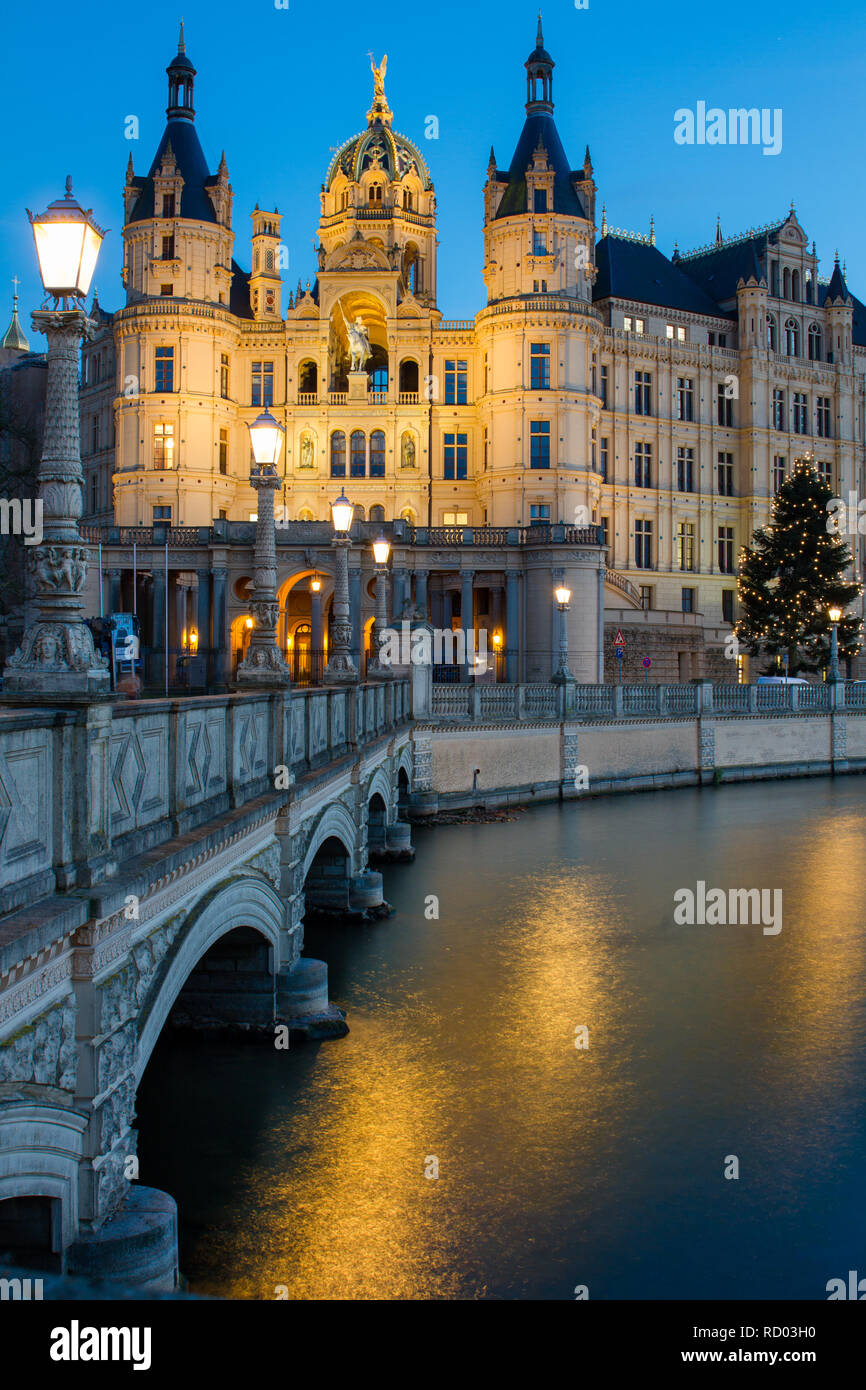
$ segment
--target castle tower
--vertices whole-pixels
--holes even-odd
[[[252,240],[252,273],[250,277],[250,302],[255,319],[280,319],[281,313],[280,237],[281,216],[276,209],[271,213],[264,212],[256,205],[252,218],[253,229]]]

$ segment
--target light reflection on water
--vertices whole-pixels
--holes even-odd
[[[397,914],[373,926],[308,930],[306,954],[329,961],[332,998],[348,1009],[349,1037],[280,1054],[263,1045],[162,1041],[148,1069],[138,1104],[142,1181],[170,1192],[179,1202],[183,1271],[196,1292],[268,1299],[284,1284],[291,1298],[570,1298],[576,1284],[588,1284],[591,1297],[826,1298],[825,1282],[865,1263],[866,1227],[862,1199],[866,1129],[863,1091],[866,853],[859,778],[678,791],[533,809],[513,822],[417,830],[415,864],[386,870],[386,892]],[[783,929],[775,938],[758,926],[675,926],[672,895],[702,879],[708,887],[783,888]],[[425,921],[423,904],[430,893],[440,896],[440,921]],[[740,1180],[723,1179],[726,1155],[739,1157]],[[589,1051],[573,1047],[578,1024],[589,1027]],[[428,1155],[439,1160],[438,1181],[423,1176]]]

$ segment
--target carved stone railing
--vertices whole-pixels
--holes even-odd
[[[0,916],[66,888],[87,887],[109,881],[119,864],[182,835],[205,832],[204,826],[260,798],[276,796],[275,769],[283,764],[296,778],[335,762],[406,724],[411,717],[409,681],[399,680],[334,689],[317,688],[183,699],[102,702],[71,711],[0,708]]]
[[[605,582],[617,588],[633,601],[639,607],[643,606],[639,588],[608,564],[605,573]]]

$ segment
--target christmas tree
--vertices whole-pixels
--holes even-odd
[[[777,657],[788,654],[787,675],[820,670],[829,663],[831,624],[827,610],[833,605],[843,609],[861,593],[861,584],[842,577],[852,564],[851,550],[839,532],[827,506],[834,496],[831,487],[817,474],[809,457],[796,459],[792,472],[775,495],[770,526],[755,531],[752,545],[742,548],[738,586],[740,616],[735,626],[736,636],[751,656]],[[844,614],[838,628],[839,657],[852,657],[860,651],[861,621],[856,615]],[[766,669],[771,673],[779,668],[775,659]]]

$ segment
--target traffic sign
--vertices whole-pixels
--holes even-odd
[[[650,657],[644,657],[642,663],[643,667],[647,670],[651,668],[652,663]]]
[[[617,647],[615,653],[616,658],[619,660],[624,660],[624,649],[621,647]]]
[[[614,640],[614,646],[618,648],[624,648],[626,644],[621,629],[618,629]]]

